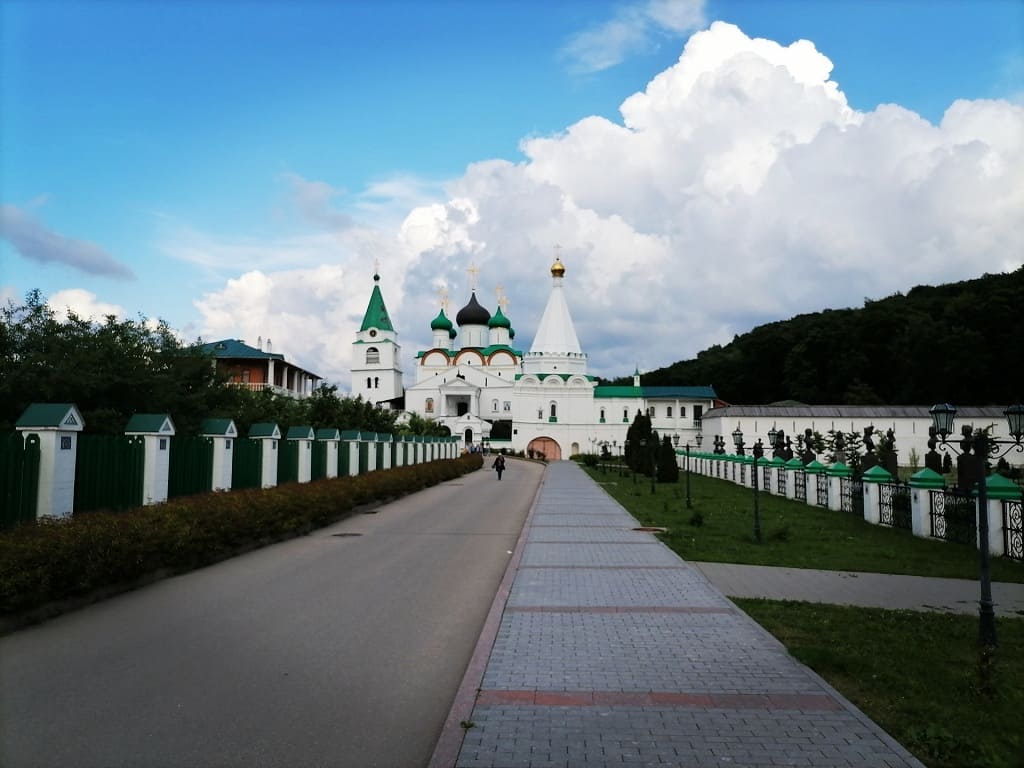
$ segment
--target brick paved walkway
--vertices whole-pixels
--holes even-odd
[[[455,765],[461,768],[585,768],[603,766],[843,766],[922,766],[917,760],[811,671],[790,657],[779,643],[720,594],[704,576],[647,533],[632,531],[638,523],[586,476],[574,463],[552,463],[517,551],[518,567],[496,605],[494,645],[482,642],[482,679],[468,674],[464,687],[479,688]]]

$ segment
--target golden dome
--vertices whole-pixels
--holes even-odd
[[[552,265],[550,270],[553,277],[563,277],[565,272],[565,268],[560,259],[561,258],[556,257],[556,261]]]

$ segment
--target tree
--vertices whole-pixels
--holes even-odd
[[[196,430],[201,419],[230,407],[235,395],[212,364],[212,360],[193,347],[184,347],[164,321],[151,322],[143,316],[136,320],[119,320],[112,314],[97,322],[70,312],[66,321],[59,321],[38,290],[30,292],[21,306],[10,302],[0,310],[0,408],[0,428],[9,428],[31,402],[76,402],[90,432],[120,433],[132,414],[139,412],[171,413],[180,432]]]
[[[669,435],[664,435],[661,441],[659,451],[657,469],[657,480],[661,483],[677,483],[679,479],[679,469],[676,457],[676,452]]]

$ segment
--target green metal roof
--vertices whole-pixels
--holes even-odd
[[[374,275],[375,282],[360,330],[365,331],[371,328],[388,331],[394,331],[378,284],[379,280],[379,275]]]
[[[204,419],[201,423],[200,430],[202,435],[223,436],[233,436],[237,435],[237,430],[232,419],[221,418]]]
[[[175,434],[175,429],[173,423],[168,414],[133,414],[125,428],[125,433],[138,434],[146,433],[153,434]]]
[[[643,397],[642,388],[630,386],[597,386],[594,390],[594,398],[638,398]]]
[[[286,435],[286,439],[314,439],[314,432],[312,426],[293,426],[288,428]]]
[[[266,352],[246,344],[241,340],[231,339],[226,339],[218,341],[206,343],[199,346],[200,351],[210,354],[219,359],[265,359],[284,360],[283,354]]]
[[[319,440],[340,440],[340,431],[336,428],[320,428],[315,431],[315,437]]]
[[[256,423],[251,426],[248,435],[251,438],[280,438],[280,431],[278,425],[274,423]]]
[[[73,431],[81,430],[84,426],[84,422],[75,404],[65,403],[58,404],[46,403],[33,403],[28,407],[17,421],[15,426],[21,428],[65,427]]]

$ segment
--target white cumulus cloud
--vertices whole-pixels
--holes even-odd
[[[400,226],[350,227],[308,252],[301,265],[283,269],[269,261],[200,300],[208,336],[272,337],[313,369],[347,385],[349,347],[369,297],[373,258],[381,258],[384,296],[400,335],[407,372],[413,370],[415,351],[430,345],[429,320],[438,312],[437,286],[448,286],[451,317],[469,299],[469,263],[479,266],[478,299],[494,312],[499,282],[511,302],[507,312],[517,333],[516,346],[528,349],[549,291],[548,267],[558,251],[567,268],[565,287],[581,343],[590,356],[591,372],[612,377],[685,359],[758,323],[831,307],[850,306],[919,284],[965,279],[1021,266],[1024,243],[1024,107],[1000,100],[954,102],[937,126],[899,105],[883,105],[867,113],[852,110],[831,74],[832,62],[808,40],[785,45],[749,37],[733,25],[717,23],[691,37],[677,62],[623,101],[621,122],[587,116],[555,135],[524,140],[522,161],[482,160],[446,185],[444,196],[411,209]],[[239,257],[231,243],[220,243],[223,264]]]

